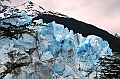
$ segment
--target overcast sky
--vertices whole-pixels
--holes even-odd
[[[33,2],[41,6],[45,9],[47,10],[51,10],[57,12],[59,12],[63,14],[67,15],[76,19],[80,21],[84,21],[85,22],[96,26],[107,31],[112,34],[117,33],[115,32],[120,32],[120,0],[30,0]],[[4,4],[11,5],[19,5],[29,0],[11,0],[12,3],[4,2]]]

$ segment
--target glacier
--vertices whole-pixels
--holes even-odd
[[[1,76],[5,77],[2,79],[84,79],[84,78],[87,74],[87,70],[95,71],[97,62],[98,62],[100,57],[108,55],[112,55],[112,51],[109,46],[108,42],[99,37],[94,35],[90,35],[86,37],[83,37],[82,34],[72,32],[74,31],[67,28],[64,28],[64,25],[60,24],[58,24],[54,21],[50,23],[43,23],[43,19],[41,19],[33,21],[39,25],[28,25],[27,28],[35,31],[32,33],[35,37],[27,33],[21,35],[19,34],[17,35],[18,39],[12,38],[11,40],[9,37],[5,38],[2,37],[4,36],[0,36],[0,54],[1,52],[0,59],[0,76]],[[8,17],[11,15],[15,15],[22,16],[22,18],[15,18],[4,20],[3,21],[3,22],[10,23],[19,27],[24,24],[29,23],[31,22],[33,17],[27,15],[27,13],[23,11],[20,13],[13,13],[11,8],[5,13],[9,14]],[[10,26],[4,26],[1,21],[1,26],[8,28]],[[6,18],[6,16],[5,15],[1,13],[2,18]],[[8,71],[10,72],[8,73],[4,73]],[[101,70],[101,68],[98,69]]]

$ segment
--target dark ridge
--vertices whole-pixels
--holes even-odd
[[[41,14],[43,15],[39,15],[32,20],[39,19],[43,19],[44,22],[47,23],[54,21],[59,24],[61,24],[68,28],[69,30],[73,30],[75,34],[76,33],[80,33],[85,37],[89,35],[95,35],[100,37],[104,40],[108,41],[109,44],[111,49],[112,49],[113,52],[120,52],[120,48],[117,46],[120,46],[120,39],[117,38],[111,34],[104,30],[98,28],[90,24],[85,23],[77,20],[73,18],[68,18],[60,17],[53,15],[45,14]]]

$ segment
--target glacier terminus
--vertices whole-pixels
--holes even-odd
[[[97,69],[96,68],[100,71],[102,69],[97,62],[99,61],[99,58],[108,55],[112,55],[112,51],[109,46],[108,42],[104,40],[100,37],[94,35],[90,35],[86,37],[83,37],[82,34],[76,33],[75,34],[73,30],[69,30],[66,26],[66,29],[63,24],[58,24],[54,21],[50,23],[44,23],[43,20],[45,19],[34,20],[33,22],[33,16],[31,16],[25,11],[17,12],[19,11],[14,10],[14,8],[8,8],[4,13],[0,13],[0,17],[4,18],[2,19],[0,24],[2,28],[6,29],[10,29],[10,33],[14,35],[6,37],[6,33],[5,35],[3,30],[0,32],[1,36],[0,37],[0,77],[4,79],[84,79],[84,77],[88,74],[87,71],[90,70],[93,72]],[[14,27],[10,28],[12,26],[8,25],[3,25],[6,24],[10,24]],[[29,2],[31,6],[32,5],[34,4]],[[26,25],[25,29],[24,30],[24,25]],[[14,17],[15,18],[10,18],[10,17]],[[18,29],[17,31],[15,30]],[[13,34],[16,33],[18,34]]]

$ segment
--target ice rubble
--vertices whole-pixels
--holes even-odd
[[[45,23],[43,23],[42,19],[40,19],[35,22],[40,23],[47,26],[28,26],[29,29],[33,29],[36,31],[37,37],[38,40],[28,34],[23,34],[18,40],[14,39],[10,40],[9,38],[5,38],[0,40],[0,54],[1,52],[0,59],[0,70],[4,71],[5,69],[6,71],[5,63],[10,62],[15,62],[19,63],[24,62],[29,62],[31,63],[27,66],[24,66],[20,68],[17,68],[12,71],[13,72],[8,74],[3,78],[6,79],[83,79],[85,75],[87,75],[88,74],[84,71],[90,70],[94,71],[95,70],[95,66],[98,60],[101,56],[108,55],[112,55],[112,51],[109,47],[109,45],[107,41],[101,40],[103,39],[99,37],[94,35],[90,35],[86,37],[83,37],[82,34],[76,33],[78,34],[73,34],[75,33],[71,30],[68,30],[68,28],[64,28],[64,25],[59,24],[55,23],[55,21],[52,22],[47,24]],[[29,16],[26,16],[28,15],[24,12],[18,15],[21,15],[24,19],[25,20],[20,20],[19,18],[11,20],[7,20],[6,22],[9,22],[18,26],[29,22],[33,19]],[[27,51],[31,52],[30,51],[29,49],[33,49],[36,48],[34,52],[32,53],[27,53]],[[12,60],[9,56],[8,53],[10,53],[14,55]],[[16,72],[17,74],[13,73]],[[13,51],[15,52],[10,52]]]

